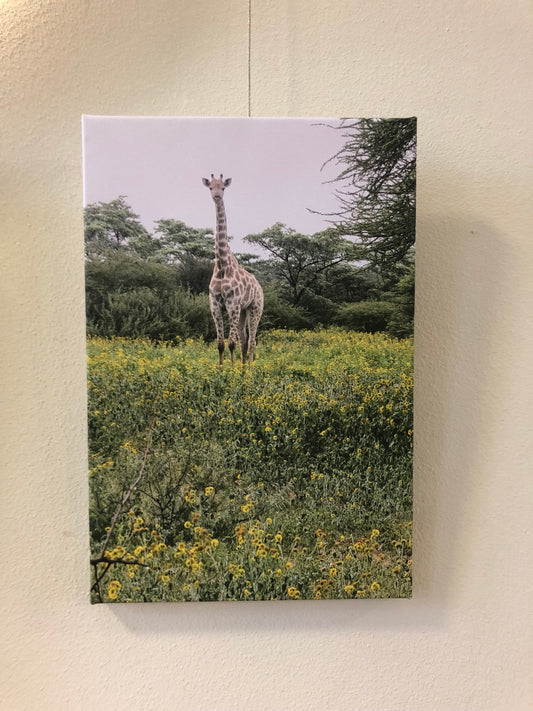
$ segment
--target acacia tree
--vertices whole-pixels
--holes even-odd
[[[212,229],[190,227],[181,221],[174,219],[161,219],[156,222],[155,230],[160,259],[169,263],[182,262],[186,256],[198,259],[213,259],[215,243]]]
[[[268,262],[268,267],[276,278],[285,283],[289,290],[293,304],[298,306],[307,290],[312,290],[318,284],[322,275],[337,265],[354,261],[359,257],[359,250],[353,243],[337,234],[335,230],[331,229],[310,236],[299,233],[281,223],[277,223],[258,234],[247,235],[244,239],[250,243],[259,245],[273,257]]]
[[[340,210],[330,216],[339,233],[356,237],[365,248],[367,260],[384,267],[393,265],[407,258],[415,240],[416,137],[416,118],[402,119],[369,119],[343,120],[334,128],[343,132],[346,140],[342,148],[328,161],[337,164],[341,169],[334,181],[343,184],[336,192],[340,202]]]
[[[84,215],[85,248],[87,257],[104,258],[108,253],[127,248],[131,251],[137,252],[144,257],[154,249],[149,233],[139,221],[139,216],[135,214],[125,200],[125,196],[121,196],[108,203],[101,202],[90,204],[85,208]]]

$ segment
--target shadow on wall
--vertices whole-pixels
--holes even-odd
[[[476,217],[460,216],[444,213],[420,215],[418,223],[417,258],[417,303],[415,337],[415,376],[414,557],[413,561],[414,591],[412,600],[323,601],[223,603],[163,603],[112,605],[111,610],[125,626],[141,634],[212,633],[216,631],[255,631],[264,633],[304,629],[320,631],[437,629],[447,626],[447,608],[469,578],[469,570],[477,564],[469,540],[470,520],[482,506],[483,468],[479,461],[488,455],[484,450],[498,424],[490,421],[490,402],[498,397],[486,376],[494,359],[494,334],[501,330],[501,298],[512,285],[504,282],[505,272],[493,255],[506,252],[508,260],[513,258],[512,245]]]
[[[414,476],[414,599],[418,607],[435,606],[442,615],[470,578],[476,565],[475,553],[471,542],[472,520],[483,506],[484,474],[483,461],[490,461],[489,446],[498,436],[498,423],[492,422],[493,402],[499,397],[493,386],[495,378],[490,376],[499,344],[494,335],[502,331],[505,315],[503,305],[513,285],[504,283],[505,270],[494,255],[506,253],[508,259],[513,257],[504,237],[476,218],[451,218],[444,216],[421,219],[418,233],[424,236],[417,254],[417,320],[415,348],[415,453]]]

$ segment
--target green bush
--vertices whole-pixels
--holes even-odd
[[[387,332],[391,335],[398,338],[405,338],[411,336],[414,332],[414,311],[415,289],[415,271],[413,265],[408,273],[400,279],[393,291],[394,305],[394,309],[387,327]]]
[[[264,308],[263,313],[259,327],[259,330],[265,330],[279,328],[298,330],[313,328],[314,324],[313,320],[303,308],[291,305],[281,297],[278,291],[270,286],[264,286]]]
[[[390,319],[394,310],[394,306],[392,303],[383,301],[365,301],[343,305],[335,317],[335,323],[345,328],[356,331],[372,333],[386,331]]]
[[[131,338],[146,337],[150,339],[175,342],[191,336],[200,337],[206,340],[212,340],[216,334],[209,307],[207,294],[193,295],[178,289],[171,291],[154,292],[145,286],[124,292],[116,291],[109,294],[95,318],[88,320],[88,334],[107,337],[118,336]]]
[[[86,267],[86,306],[88,334],[108,337],[119,336],[131,338],[146,337],[154,340],[177,341],[191,336],[212,340],[216,334],[208,303],[208,296],[204,293],[196,294],[180,285],[180,272],[173,266],[143,261],[125,253],[118,253],[103,260],[88,260]]]

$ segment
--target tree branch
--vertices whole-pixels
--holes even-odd
[[[90,559],[91,565],[96,565],[99,563],[108,563],[110,567],[111,564],[118,563],[128,565],[137,565],[145,567],[150,567],[146,564],[141,562],[137,559],[133,559],[122,557],[113,558],[109,556],[104,555],[97,558]]]
[[[107,535],[103,544],[99,558],[103,560],[105,559],[105,553],[119,516],[130,497],[133,491],[143,476],[150,448],[152,434],[156,419],[156,416],[154,416],[148,432],[147,443],[144,452],[142,464],[139,472],[136,478],[127,491],[118,506],[113,516]]]

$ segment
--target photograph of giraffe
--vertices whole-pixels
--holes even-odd
[[[216,326],[219,357],[219,366],[222,367],[225,345],[223,312],[225,307],[229,318],[229,327],[228,346],[230,351],[232,366],[234,362],[234,350],[238,339],[240,346],[242,364],[252,365],[255,348],[255,339],[264,304],[263,291],[256,277],[239,265],[229,246],[223,197],[225,189],[231,185],[231,178],[223,179],[222,173],[218,179],[211,173],[211,180],[203,178],[203,184],[208,187],[215,203],[216,211],[215,263],[209,286],[209,300],[211,312]]]
[[[83,145],[89,453],[90,597],[92,603],[400,598],[412,596],[413,361],[415,266],[416,118],[211,118],[83,116]]]

